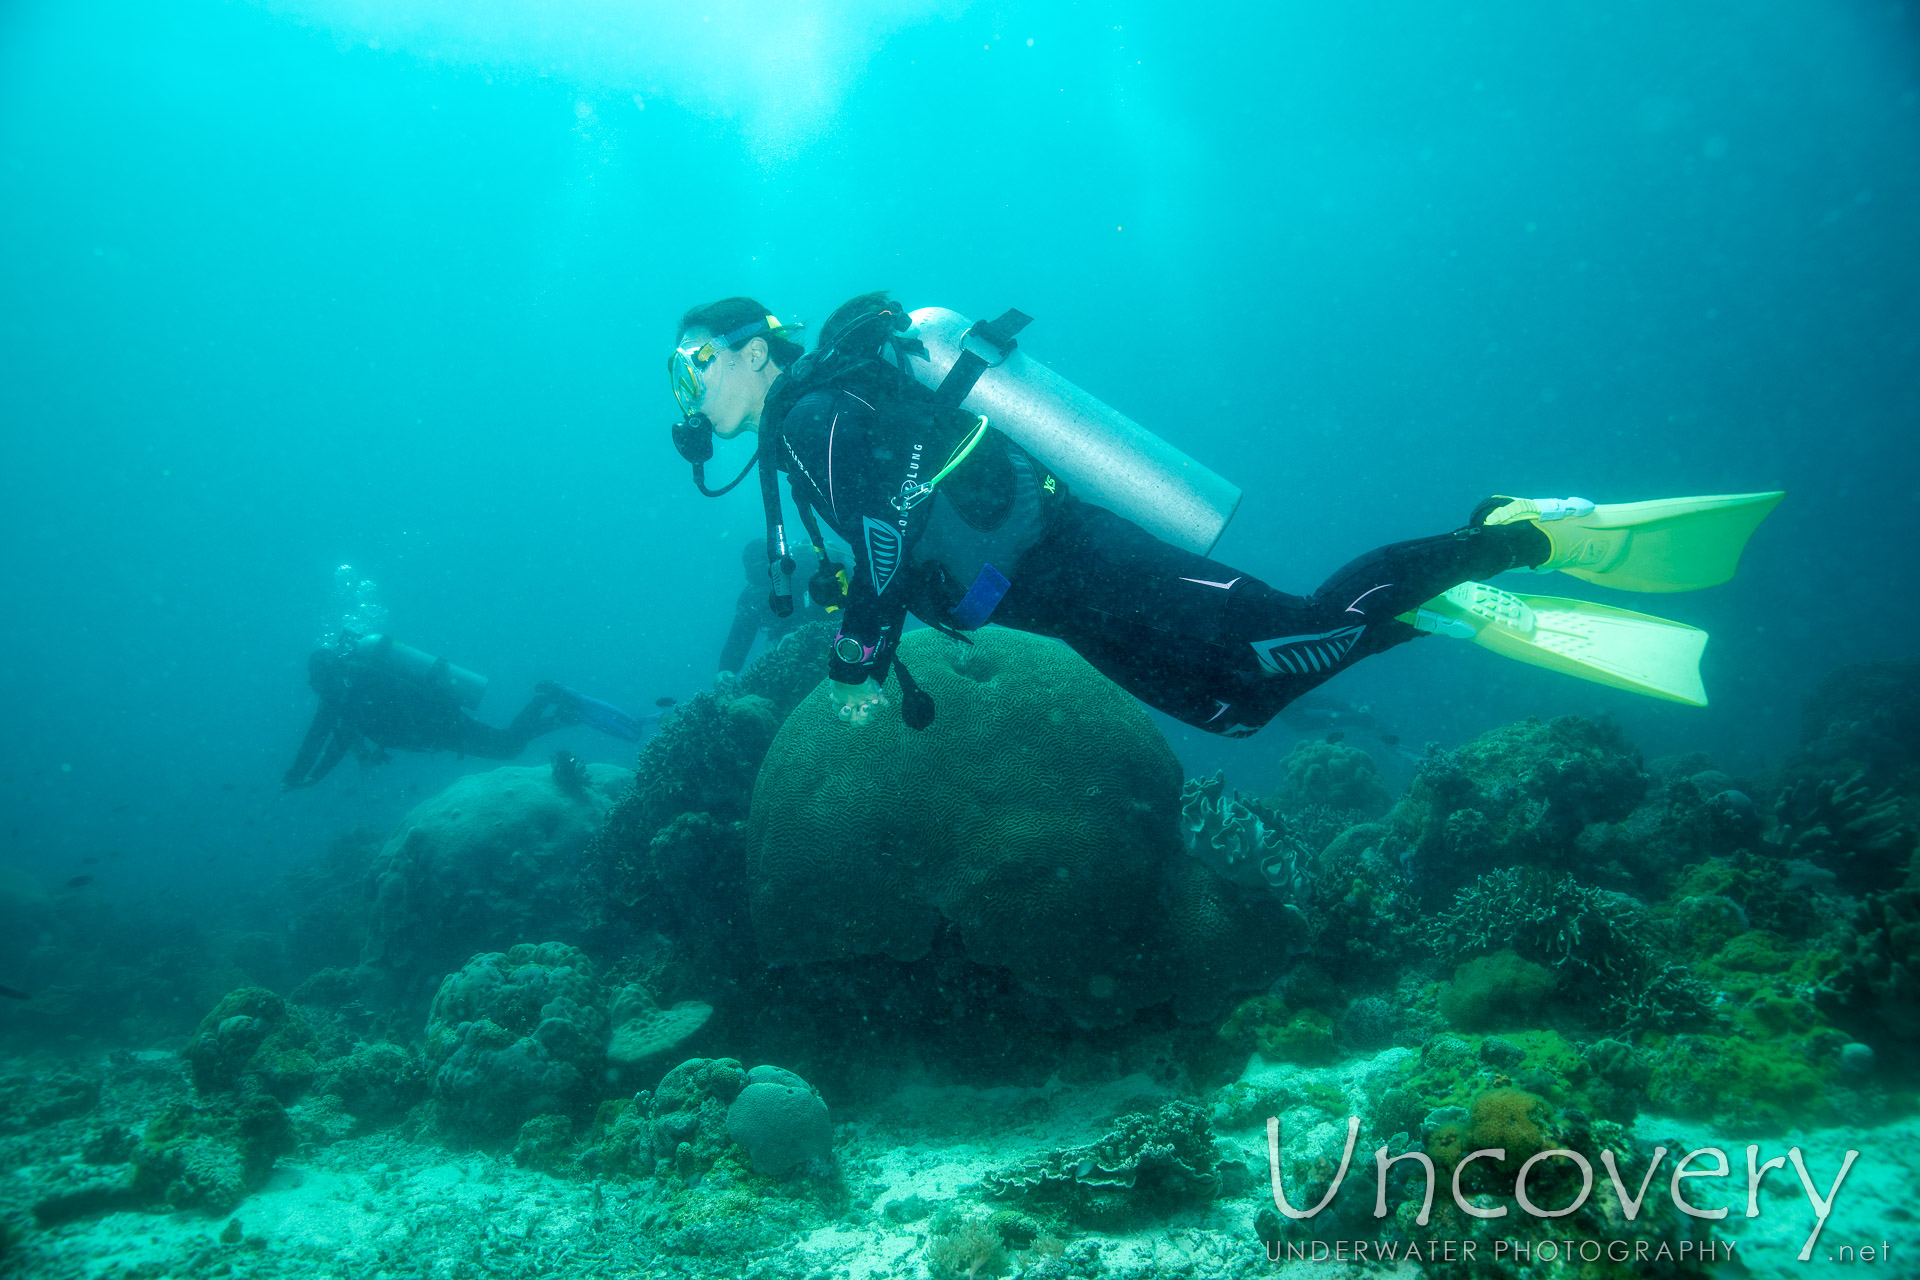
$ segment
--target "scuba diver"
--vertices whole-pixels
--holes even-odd
[[[1252,735],[1288,704],[1361,659],[1431,632],[1469,639],[1509,657],[1670,700],[1706,705],[1697,669],[1705,631],[1594,602],[1509,593],[1477,581],[1511,570],[1557,571],[1630,591],[1683,591],[1727,581],[1751,532],[1783,495],[1772,492],[1602,506],[1583,499],[1485,498],[1458,529],[1379,548],[1347,563],[1309,596],[1290,595],[1207,556],[1239,492],[1017,349],[1022,313],[979,324],[934,307],[910,314],[883,292],[854,297],[828,317],[812,355],[758,301],[736,296],[687,311],[668,361],[671,388],[683,416],[672,434],[702,493],[718,497],[758,470],[766,515],[771,609],[791,611],[794,566],[777,487],[781,470],[824,572],[830,565],[817,523],[820,517],[854,549],[846,602],[829,660],[831,704],[842,721],[865,725],[888,703],[883,684],[896,671],[908,726],[924,728],[934,710],[896,654],[906,613],[955,636],[992,622],[1060,639],[1134,696],[1190,725],[1228,736]],[[704,474],[714,438],[758,433],[754,457],[727,486],[709,490]]]
[[[755,538],[743,548],[743,566],[747,580],[737,599],[733,620],[719,659],[718,671],[736,673],[741,671],[759,633],[765,629],[769,646],[775,645],[788,634],[809,623],[829,620],[844,596],[844,586],[835,578],[825,601],[816,598],[810,589],[805,601],[784,617],[774,610],[762,585],[767,562],[765,539]]]
[[[316,650],[308,659],[309,682],[320,702],[292,766],[283,775],[282,790],[302,789],[321,781],[350,750],[365,763],[380,763],[389,749],[428,752],[444,750],[494,760],[513,760],[535,737],[581,722],[617,737],[636,742],[653,716],[638,720],[615,707],[549,681],[537,683],[534,696],[505,729],[487,725],[466,713],[486,692],[486,678],[381,635],[357,636],[348,632],[337,645]]]

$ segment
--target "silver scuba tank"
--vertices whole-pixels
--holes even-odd
[[[930,358],[906,361],[915,379],[936,389],[966,346],[988,363],[961,405],[988,421],[1063,477],[1074,494],[1131,520],[1164,541],[1204,556],[1214,546],[1241,500],[1242,490],[1015,347],[1008,353],[970,334],[973,322],[949,309],[929,306],[909,313]]]
[[[362,636],[353,644],[351,657],[355,660],[380,667],[410,681],[445,691],[459,706],[470,709],[479,705],[488,685],[488,678],[380,634]]]

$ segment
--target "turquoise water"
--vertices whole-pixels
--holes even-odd
[[[1912,918],[1904,897],[1919,787],[1908,659],[1920,622],[1909,547],[1920,404],[1920,33],[1903,5],[1252,5],[13,2],[0,9],[0,422],[6,436],[1,1038],[12,1053],[5,1213],[45,1274],[180,1274],[313,1265],[351,1235],[366,1273],[412,1274],[365,1242],[424,1232],[465,1260],[468,1227],[428,1221],[424,1206],[548,1200],[585,1227],[540,1253],[537,1226],[494,1265],[743,1270],[926,1266],[976,1203],[961,1189],[1034,1151],[1093,1142],[1133,1105],[1191,1101],[1239,1137],[1252,1189],[1144,1218],[1037,1216],[1065,1257],[1106,1231],[1113,1272],[1170,1265],[1138,1241],[1190,1229],[1206,1269],[1252,1266],[1263,1138],[1250,1106],[1223,1096],[1253,1053],[1319,1088],[1360,1090],[1369,1132],[1427,1141],[1485,1087],[1533,1080],[1564,1128],[1600,1069],[1576,1065],[1597,1040],[1625,1037],[1651,1081],[1610,1084],[1647,1115],[1721,1134],[1737,1166],[1746,1137],[1911,1123],[1913,1030],[1876,1005],[1888,975],[1849,1006],[1834,987]],[[1710,632],[1705,710],[1560,677],[1464,646],[1412,644],[1327,687],[1346,719],[1289,721],[1231,742],[1138,712],[1142,746],[1201,780],[1220,770],[1271,826],[1332,868],[1332,848],[1377,855],[1366,875],[1409,912],[1386,951],[1335,963],[1321,947],[1337,912],[1303,903],[1316,941],[1194,1022],[1149,1003],[1135,1021],[1078,1026],[1017,966],[904,945],[876,970],[854,956],[757,959],[755,775],[809,689],[817,651],[762,665],[758,685],[712,683],[760,512],[753,485],[710,503],[687,485],[660,365],[689,306],[745,293],[816,323],[848,295],[1035,317],[1022,347],[1246,490],[1217,558],[1297,592],[1367,547],[1454,527],[1489,492],[1593,497],[1788,490],[1730,584],[1653,603],[1576,584],[1568,591],[1683,619]],[[416,1106],[453,1050],[427,1042],[430,1003],[472,955],[559,941],[582,949],[611,1036],[618,997],[712,1006],[685,1055],[800,1070],[823,1093],[838,1130],[833,1171],[765,1212],[761,1236],[702,1237],[639,1159],[590,1126],[600,1101],[654,1093],[676,1057],[643,1056],[542,1114],[579,1127],[516,1164],[519,1128],[462,1133]],[[335,574],[370,584],[385,627],[491,681],[477,715],[504,725],[538,680],[558,680],[642,714],[674,699],[639,762],[636,801],[624,773],[590,801],[565,790],[538,846],[578,883],[503,870],[482,894],[494,915],[400,905],[391,841],[494,762],[402,752],[278,789],[311,714],[309,649],[341,620]],[[1419,878],[1437,831],[1475,874],[1543,866],[1593,892],[1626,894],[1666,930],[1655,955],[1684,967],[1726,1018],[1718,1031],[1629,1027],[1600,994],[1495,1025],[1447,1019],[1439,986],[1474,953],[1426,933],[1470,884]],[[283,1087],[302,1109],[277,1171],[243,1179],[262,1208],[230,1206],[167,1211],[150,1186],[57,1222],[33,1217],[61,1162],[139,1166],[110,1136],[182,1103],[221,1108],[190,1076],[195,1033],[229,992],[266,988],[312,1011],[315,1082]],[[417,1097],[328,1113],[355,1052],[414,1054]],[[526,786],[561,787],[547,757],[564,749],[591,768],[633,770],[633,748],[582,726],[529,747]],[[1397,1128],[1355,1081],[1381,1054],[1419,1054],[1421,1103]],[[1537,780],[1578,760],[1612,780],[1572,819],[1512,815],[1516,795],[1542,810],[1570,801]],[[431,957],[390,962],[378,990],[314,976],[382,964],[378,940],[444,924]],[[1525,1040],[1522,1067],[1446,1075],[1450,1038]],[[1359,999],[1384,999],[1399,1019],[1377,1044],[1343,1021]],[[1542,741],[1514,726],[1578,715],[1601,739]],[[266,1242],[220,1255],[228,1208]],[[860,823],[839,810],[798,841],[828,844]],[[885,1212],[912,1194],[961,1218]],[[313,1215],[365,1197],[366,1223]]]

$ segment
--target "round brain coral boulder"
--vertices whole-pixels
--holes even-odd
[[[368,874],[373,903],[362,963],[388,976],[396,999],[425,994],[430,985],[480,951],[502,950],[527,937],[577,939],[585,933],[582,855],[633,776],[627,769],[593,763],[582,786],[546,767],[505,767],[464,777],[411,811],[380,852]]]
[[[1235,986],[1270,981],[1294,938],[1281,901],[1265,889],[1250,893],[1226,885],[1185,854],[1178,834],[1182,770],[1140,705],[1064,645],[1024,633],[992,628],[963,645],[929,630],[907,636],[901,653],[939,709],[931,728],[909,731],[896,709],[860,728],[835,719],[822,692],[805,699],[785,721],[760,771],[748,824],[750,914],[761,956],[778,964],[878,954],[908,962],[926,955],[942,928],[954,926],[973,962],[1007,969],[1020,983],[1057,1001],[1081,1023],[1113,1025],[1140,1008],[1177,996],[1183,1016],[1202,1017]],[[897,682],[888,686],[894,709],[902,704]]]

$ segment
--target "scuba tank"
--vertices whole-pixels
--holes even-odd
[[[351,660],[380,668],[409,681],[444,692],[459,706],[469,709],[476,707],[486,691],[488,678],[380,634],[362,636],[353,641],[348,655]]]
[[[1026,318],[1007,329],[1003,342],[980,334],[981,327],[950,309],[931,307],[911,311],[911,318],[927,355],[901,361],[915,379],[930,389],[939,389],[959,362],[981,364],[960,406],[988,418],[990,423],[1057,472],[1076,495],[1117,513],[1165,541],[1203,556],[1211,551],[1241,500],[1242,490],[1018,349],[1010,336]]]

